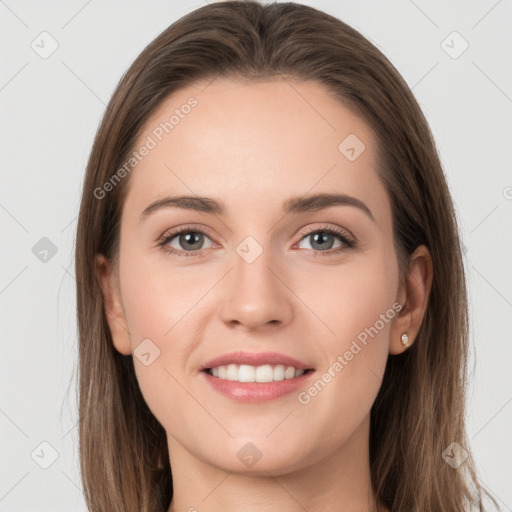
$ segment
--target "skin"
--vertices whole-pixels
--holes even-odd
[[[192,95],[199,104],[133,169],[122,213],[119,268],[112,268],[102,255],[97,255],[97,268],[115,348],[124,355],[130,354],[148,337],[161,353],[148,367],[134,356],[136,375],[147,405],[166,430],[174,484],[174,496],[168,511],[330,511],[361,512],[378,510],[371,495],[369,460],[369,412],[378,392],[388,356],[402,352],[401,334],[406,332],[412,345],[425,312],[432,279],[432,261],[424,245],[413,253],[405,279],[400,279],[392,234],[391,203],[377,172],[376,139],[370,127],[315,82],[291,82],[280,78],[271,82],[248,84],[223,79],[195,84],[170,96],[150,118],[137,146]],[[296,392],[259,404],[238,403],[214,391],[198,374],[199,367],[212,358],[239,348],[251,352],[277,351],[308,363],[318,374],[303,387],[307,390],[350,346],[357,335],[374,324],[395,303],[404,306],[307,405],[299,403]],[[289,197],[322,192],[346,193],[366,203],[376,221],[354,206],[332,206],[324,210],[283,216],[280,204]],[[152,202],[172,194],[208,196],[222,200],[228,209],[224,216],[175,208],[160,209],[140,223],[141,212]],[[189,224],[205,233],[198,256],[182,257],[164,252],[157,242],[173,228]],[[334,253],[345,244],[335,237],[327,239],[327,256],[311,237],[301,234],[302,229],[319,229],[340,227],[358,241],[357,247]],[[337,147],[350,134],[355,134],[367,147],[355,161],[349,161]],[[254,262],[248,264],[235,250],[247,236],[252,236],[264,250]],[[237,456],[238,451],[249,441],[263,454],[255,465],[247,468]],[[178,235],[168,245],[184,252],[192,250]]]

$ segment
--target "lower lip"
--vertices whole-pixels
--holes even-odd
[[[231,399],[241,402],[248,403],[259,403],[268,401],[282,396],[292,392],[304,385],[306,380],[310,378],[314,371],[310,371],[292,379],[285,379],[281,381],[276,381],[263,383],[251,382],[247,383],[218,378],[211,375],[204,371],[199,372],[215,390]]]

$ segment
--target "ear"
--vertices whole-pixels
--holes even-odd
[[[403,352],[414,343],[424,317],[428,302],[433,276],[433,268],[432,259],[429,251],[425,245],[421,245],[414,251],[409,260],[409,269],[400,286],[397,301],[403,306],[395,320],[392,328],[389,349],[389,354],[399,354]],[[404,333],[408,335],[408,345],[403,344],[401,338]]]
[[[129,355],[132,351],[128,328],[120,296],[120,292],[118,278],[113,270],[110,262],[101,254],[97,254],[95,260],[97,278],[101,288],[103,296],[106,315],[114,345],[117,351],[124,355]]]

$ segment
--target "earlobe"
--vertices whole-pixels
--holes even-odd
[[[102,292],[105,313],[114,345],[117,351],[124,355],[129,355],[132,351],[128,328],[121,300],[119,289],[110,262],[101,254],[97,254],[95,259],[96,273],[98,282]]]
[[[433,268],[432,259],[429,251],[426,246],[421,245],[411,254],[408,272],[404,279],[399,292],[399,303],[403,306],[393,324],[390,335],[389,354],[400,354],[409,348],[414,342],[419,331],[427,308],[433,277]]]

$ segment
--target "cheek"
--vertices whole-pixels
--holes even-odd
[[[176,410],[187,411],[195,406],[189,395],[182,387],[187,384],[184,373],[189,355],[194,346],[191,342],[191,334],[194,306],[205,292],[205,287],[195,283],[185,282],[178,271],[171,274],[150,260],[139,259],[133,254],[124,258],[124,272],[121,276],[123,303],[133,351],[133,361],[138,384],[145,401],[158,421],[180,437],[186,437],[187,428],[193,427],[184,420],[192,416],[176,414]],[[194,410],[196,416],[200,415],[200,410]]]
[[[327,341],[325,353],[332,353],[332,346],[339,350],[348,349],[352,340],[358,338],[363,344],[365,340],[382,340],[388,338],[391,321],[396,314],[392,306],[395,302],[398,276],[394,265],[387,262],[394,261],[384,253],[379,254],[375,251],[373,255],[353,257],[337,266],[318,266],[312,274],[306,279],[297,273],[295,288],[300,296],[320,321],[318,325],[322,333],[321,339]]]
[[[301,296],[329,329],[323,328],[322,324],[318,322],[319,327],[325,334],[317,338],[318,349],[324,356],[323,365],[319,373],[319,380],[314,389],[306,390],[303,402],[317,402],[318,412],[325,411],[326,416],[322,419],[328,423],[335,418],[329,415],[325,406],[329,404],[341,414],[348,411],[362,420],[369,411],[378,392],[384,372],[389,352],[389,339],[391,326],[396,316],[396,285],[398,277],[397,270],[394,266],[387,263],[390,259],[383,254],[372,261],[362,258],[360,263],[338,267],[325,274],[318,272],[315,277],[316,293],[307,292],[305,287]]]
[[[171,264],[162,257],[157,258],[133,251],[124,257],[121,268],[121,276],[123,303],[126,317],[130,330],[133,349],[142,339],[149,338],[161,349],[165,348],[169,341],[180,328],[180,323],[194,312],[195,307],[200,303],[202,297],[208,289],[209,284],[215,276],[208,277],[198,266],[196,272],[184,271],[178,267],[171,268]]]
[[[170,403],[183,405],[183,410],[190,406],[190,397],[179,384],[185,382],[190,354],[195,350],[200,339],[201,323],[197,321],[202,314],[204,303],[202,299],[215,282],[216,276],[199,269],[192,271],[184,272],[178,268],[170,269],[170,264],[163,258],[151,258],[135,249],[130,251],[127,246],[121,264],[121,276],[123,305],[130,336],[137,379],[144,398],[157,419],[165,424],[169,423],[167,409]]]

